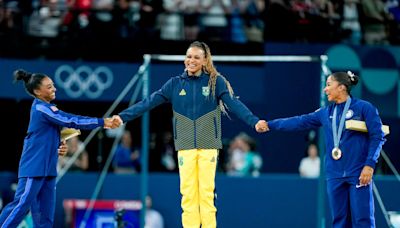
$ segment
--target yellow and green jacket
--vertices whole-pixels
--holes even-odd
[[[173,110],[173,127],[175,147],[177,150],[198,149],[222,149],[221,134],[221,113],[219,105],[221,99],[227,106],[229,111],[234,113],[240,119],[253,128],[259,120],[236,96],[230,96],[225,80],[221,75],[217,77],[215,96],[214,98],[212,94],[208,85],[209,75],[204,73],[198,76],[189,76],[185,71],[182,75],[171,78],[157,91],[153,93],[148,97],[123,111],[119,115],[124,122],[131,120],[140,116],[145,112],[163,103],[171,102]]]

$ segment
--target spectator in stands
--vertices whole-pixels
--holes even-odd
[[[41,6],[33,12],[29,20],[29,35],[45,38],[54,38],[58,36],[61,24],[62,24],[62,12],[60,8],[57,0],[48,0],[46,1],[42,1]]]
[[[312,10],[313,6],[311,1],[297,0],[292,0],[291,2],[290,0],[291,9],[295,16],[295,25],[294,27],[296,32],[295,33],[297,40],[298,41],[303,42],[307,42],[313,34],[312,27],[312,20],[310,13]]]
[[[264,40],[263,34],[264,28],[264,23],[263,18],[262,18],[265,12],[265,1],[263,0],[248,0],[245,12],[245,30],[247,37],[248,41],[255,42],[263,42]]]
[[[248,135],[246,133],[242,132],[233,139],[230,144],[228,149],[228,153],[230,157],[228,159],[228,163],[226,169],[228,175],[233,176],[251,176],[255,177],[260,175],[260,171],[262,164],[262,159],[258,152],[254,149],[256,148],[256,144],[255,140]]]
[[[114,20],[112,11],[113,11],[115,5],[114,0],[93,0],[91,8],[94,12],[89,17],[92,34],[95,38],[95,40],[102,39],[106,40],[116,36],[117,32],[116,26],[114,24]]]
[[[114,157],[113,165],[115,174],[116,173],[136,173],[140,171],[140,154],[138,149],[132,147],[132,137],[131,133],[127,130],[125,130],[122,135],[121,142],[116,151]]]
[[[114,8],[114,13],[113,17],[120,37],[125,38],[134,38],[138,36],[139,31],[139,27],[138,23],[140,19],[140,11],[141,5],[140,1],[136,0],[118,0]]]
[[[230,35],[230,39],[232,42],[239,43],[245,43],[247,42],[247,38],[244,30],[245,26],[244,19],[243,15],[245,11],[245,6],[242,1],[238,0],[231,0],[230,19],[230,29],[231,27]]]
[[[62,157],[59,157],[58,164],[59,169],[62,169],[75,153],[79,152],[80,154],[79,155],[72,165],[70,166],[69,171],[84,171],[88,170],[89,166],[89,157],[88,153],[85,149],[83,144],[79,139],[78,137],[73,137],[67,141],[68,149],[66,155]]]
[[[202,29],[200,38],[209,40],[214,41],[221,41],[229,40],[229,34],[227,14],[230,12],[230,0],[205,0],[201,1],[200,0],[202,12],[201,23],[201,27]]]
[[[317,147],[314,143],[310,143],[307,148],[307,156],[303,158],[300,162],[299,168],[299,172],[301,177],[311,178],[315,178],[319,177],[320,173],[320,159],[318,155],[318,151]]]
[[[296,37],[295,31],[295,27],[294,27],[296,19],[296,15],[292,11],[290,5],[288,2],[290,0],[270,0],[268,6],[266,10],[265,27],[264,32],[265,39],[269,41],[288,41],[290,42],[295,41]],[[275,22],[279,21],[279,23]]]
[[[399,44],[400,42],[400,5],[398,0],[387,0],[385,3],[385,11],[390,13],[390,18],[394,19],[389,21],[391,22],[387,25],[389,27],[388,31],[389,35],[389,40],[391,44]]]
[[[183,11],[184,31],[184,36],[185,40],[193,41],[197,39],[200,31],[200,15],[201,9],[200,4],[200,0],[183,0],[181,11],[182,13]]]
[[[0,37],[1,43],[3,47],[11,47],[10,51],[15,52],[15,47],[20,47],[21,45],[24,30],[23,23],[23,16],[21,10],[19,6],[22,3],[14,0],[8,1],[0,0]]]
[[[14,200],[5,207],[0,216],[0,227],[17,227],[31,208],[34,220],[35,227],[53,227],[56,193],[57,161],[59,154],[65,155],[67,149],[64,142],[60,143],[60,127],[69,127],[83,129],[93,129],[102,126],[107,127],[111,127],[111,119],[103,119],[79,116],[63,112],[56,107],[52,102],[55,98],[56,89],[52,80],[47,75],[39,73],[30,73],[22,70],[18,70],[13,74],[16,81],[23,80],[25,88],[27,93],[35,98],[32,104],[30,116],[30,122],[24,142],[23,152],[21,156],[18,174],[18,184],[14,198]]]
[[[266,132],[266,122],[253,115],[249,109],[235,96],[229,82],[217,71],[213,64],[210,49],[206,43],[195,41],[188,47],[184,61],[185,69],[182,75],[171,78],[162,87],[147,98],[123,111],[117,115],[113,116],[115,127],[140,116],[145,112],[167,102],[171,102],[174,114],[173,123],[175,147],[178,151],[178,159],[180,179],[180,189],[182,196],[181,206],[183,210],[182,219],[183,227],[217,227],[215,200],[215,175],[217,166],[218,150],[222,148],[221,135],[221,111],[226,113],[226,107],[246,123],[257,131]]]
[[[331,42],[338,39],[336,38],[339,30],[339,17],[331,0],[314,0],[314,6],[313,8],[315,15],[312,22],[314,27],[313,32],[316,37],[315,37],[314,41],[325,42]]]
[[[89,28],[90,23],[89,19],[91,12],[92,4],[93,0],[67,0],[67,12],[63,15],[62,28],[63,32],[71,38],[81,37],[83,36],[87,36],[87,33],[90,33]]]
[[[0,32],[4,32],[8,30],[11,30],[15,25],[14,17],[16,12],[18,11],[17,4],[19,3],[11,1],[9,2],[0,1]]]
[[[139,35],[141,39],[145,43],[151,40],[159,39],[160,35],[159,32],[159,28],[158,24],[159,20],[159,16],[163,11],[163,4],[162,0],[142,0],[138,2],[142,3],[141,4],[140,13],[140,18],[138,22],[139,27],[141,32],[137,35]]]
[[[344,42],[357,45],[361,43],[362,37],[362,30],[361,23],[363,11],[362,10],[361,5],[359,0],[344,0],[342,4],[339,4],[338,12],[341,17],[341,28],[342,38]]]
[[[165,131],[167,132],[163,132],[161,141],[160,145],[156,146],[161,154],[161,163],[164,171],[167,171],[172,172],[177,170],[177,160],[174,146],[173,141],[173,136],[171,132],[169,131]]]
[[[228,150],[230,156],[228,160],[227,169],[227,174],[233,176],[252,176],[254,177],[259,176],[262,163],[262,159],[258,152],[257,153],[255,149],[256,145],[255,140],[248,135],[246,133],[242,132],[233,139]]]
[[[337,72],[332,74],[328,77],[324,91],[329,101],[334,102],[331,105],[321,108],[314,112],[304,115],[273,120],[268,122],[268,125],[271,130],[281,130],[290,131],[311,129],[323,127],[325,138],[327,155],[325,159],[328,198],[330,203],[332,215],[333,228],[346,227],[375,227],[374,207],[372,185],[374,171],[382,146],[385,141],[382,129],[382,123],[377,109],[370,103],[366,101],[354,98],[350,94],[351,88],[358,83],[359,78],[351,72]],[[368,133],[357,132],[352,130],[344,129],[345,121],[351,119],[364,121],[368,129]]]
[[[387,28],[386,26],[391,18],[391,16],[385,10],[385,6],[382,0],[362,0],[361,3],[364,14],[364,39],[366,44],[388,44],[388,39]]]
[[[159,17],[161,17],[160,22],[160,35],[161,39],[166,40],[183,40],[184,36],[183,25],[183,18],[181,10],[182,8],[183,0],[164,0],[163,2],[163,6],[165,10],[165,12]]]
[[[150,196],[147,196],[146,199],[146,210],[145,223],[144,228],[164,228],[164,220],[160,212],[159,212],[153,208],[152,199]]]

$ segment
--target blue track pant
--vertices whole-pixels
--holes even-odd
[[[356,188],[356,186],[359,182],[358,177],[350,177],[346,178],[327,179],[327,189],[333,221],[333,228],[349,228],[353,227],[362,228],[375,228],[374,208],[374,204],[372,188],[372,183],[367,186]]]
[[[34,226],[37,227],[52,228],[53,226],[55,209],[55,197],[56,177],[29,177],[27,178],[19,178],[17,189],[13,201],[8,204],[3,210],[0,216],[0,224],[1,228],[13,228],[17,227],[29,211],[31,209]]]

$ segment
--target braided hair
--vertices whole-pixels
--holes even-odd
[[[217,78],[218,76],[222,77],[228,89],[229,93],[230,96],[233,97],[234,92],[228,80],[219,73],[213,63],[210,49],[207,44],[203,42],[196,41],[192,43],[191,43],[189,47],[189,48],[194,47],[198,48],[204,51],[204,56],[206,60],[205,67],[204,65],[202,71],[208,74],[209,74],[210,79],[209,77],[208,85],[210,89],[211,92],[209,96],[212,95],[213,98],[215,98],[216,84]],[[219,104],[220,108],[223,113],[227,114],[226,109],[226,105],[220,99]]]

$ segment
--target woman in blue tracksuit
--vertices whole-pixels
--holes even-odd
[[[326,83],[325,92],[329,101],[333,103],[312,113],[288,118],[276,119],[268,122],[268,126],[270,130],[282,130],[286,131],[301,130],[316,128],[322,126],[324,131],[327,155],[325,159],[328,197],[330,203],[333,220],[333,227],[341,228],[346,227],[375,227],[373,194],[372,189],[372,178],[375,166],[380,153],[381,148],[385,141],[382,129],[382,123],[377,110],[373,105],[366,101],[351,97],[350,92],[352,87],[358,83],[358,77],[351,72],[337,72],[329,76]],[[344,125],[346,120],[354,120],[365,121],[366,125],[368,129],[368,133],[345,129]]]
[[[225,105],[243,121],[259,132],[266,132],[266,122],[253,115],[249,109],[233,95],[232,89],[228,81],[218,73],[213,65],[210,49],[205,43],[196,41],[189,46],[184,62],[186,68],[183,74],[172,78],[165,83],[160,90],[156,91],[149,97],[123,111],[114,117],[118,124],[137,118],[145,112],[163,103],[168,102],[172,103],[173,115],[173,126],[175,147],[178,151],[178,157],[180,181],[182,216],[182,225],[186,228],[213,228],[217,227],[215,201],[216,197],[215,188],[215,175],[217,163],[218,149],[222,149],[221,134],[221,111],[225,112]]]
[[[30,209],[31,211],[35,227],[53,227],[54,214],[55,210],[55,192],[57,171],[56,170],[58,155],[57,150],[60,144],[60,133],[61,127],[66,127],[82,129],[93,129],[97,127],[111,127],[111,119],[102,119],[73,115],[59,110],[55,105],[51,103],[55,98],[56,89],[52,80],[47,76],[43,74],[32,74],[22,70],[18,70],[14,74],[15,81],[23,80],[27,92],[35,98],[32,104],[30,115],[30,121],[26,137],[24,141],[23,150],[19,164],[18,183],[15,195],[14,200],[5,207],[0,216],[0,224],[1,228],[16,228]]]

